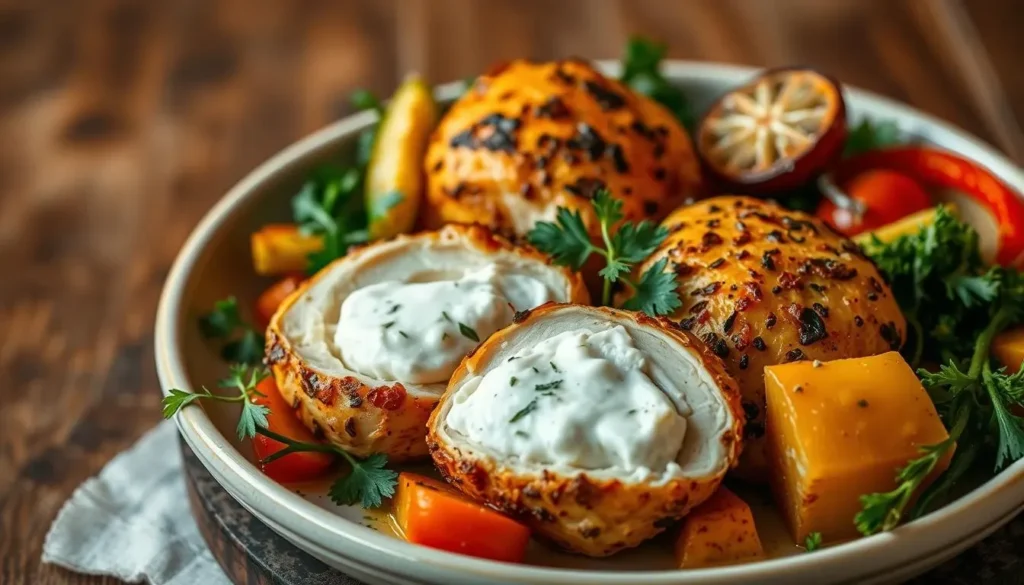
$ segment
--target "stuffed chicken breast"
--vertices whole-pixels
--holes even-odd
[[[434,131],[425,161],[427,180],[425,218],[429,226],[450,222],[478,222],[508,234],[525,235],[538,220],[552,221],[559,206],[581,210],[593,237],[601,236],[589,202],[597,189],[606,187],[624,202],[625,220],[660,219],[698,190],[700,167],[687,134],[667,109],[616,81],[608,78],[580,59],[540,63],[518,60],[507,63],[480,77],[450,109]]]
[[[667,269],[676,272],[682,306],[670,317],[701,338],[725,364],[727,369],[739,382],[746,416],[746,445],[738,473],[749,480],[766,480],[767,462],[763,446],[765,401],[763,367],[798,360],[829,360],[868,356],[899,348],[905,336],[906,322],[881,274],[854,243],[838,235],[812,216],[751,197],[721,196],[676,210],[663,223],[671,234],[638,270],[645,270],[661,258],[669,258]]]
[[[529,248],[515,246],[479,226],[448,226],[439,231],[399,237],[367,246],[339,259],[313,277],[283,303],[271,321],[268,331],[266,358],[284,398],[296,408],[301,419],[315,433],[359,456],[383,452],[396,461],[426,455],[425,423],[461,359],[494,332],[511,323],[516,313],[551,301],[588,303],[588,296],[579,276],[549,264],[544,256]]]
[[[506,512],[526,518],[536,531],[569,550],[598,557],[637,545],[661,531],[708,497],[739,457],[743,415],[737,388],[720,361],[693,337],[668,322],[614,309],[550,304],[519,317],[516,324],[493,335],[460,365],[429,422],[428,444],[436,466],[448,480],[466,494]]]

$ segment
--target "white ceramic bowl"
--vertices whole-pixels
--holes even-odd
[[[701,570],[638,570],[645,566],[639,559],[596,561],[566,568],[496,563],[412,545],[362,525],[361,510],[337,508],[314,497],[303,497],[265,477],[254,464],[248,446],[235,440],[233,410],[215,407],[185,409],[176,419],[186,441],[220,484],[247,509],[294,544],[340,570],[371,583],[494,584],[661,585],[748,583],[890,583],[914,576],[959,553],[1002,525],[1024,508],[1024,461],[1020,461],[944,508],[894,531],[807,554],[783,557],[752,564]],[[165,394],[170,388],[195,388],[218,379],[224,372],[215,352],[197,333],[194,319],[217,299],[234,293],[244,302],[252,300],[266,283],[251,273],[247,236],[265,221],[287,219],[288,200],[314,165],[342,155],[352,147],[355,135],[374,120],[368,112],[343,119],[291,145],[249,174],[209,211],[187,240],[168,277],[158,311],[155,333],[157,368]],[[858,89],[846,91],[851,116],[892,119],[920,139],[951,149],[986,166],[1018,191],[1024,192],[1024,173],[991,147],[949,125],[906,106]],[[665,66],[666,74],[687,91],[701,110],[719,94],[754,75],[753,68],[673,61]],[[460,92],[460,83],[438,88],[439,99],[449,99]],[[614,74],[617,64],[601,63]]]

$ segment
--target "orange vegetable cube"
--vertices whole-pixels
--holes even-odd
[[[1008,373],[1017,373],[1024,362],[1024,327],[1016,327],[997,335],[992,344],[991,351],[996,360],[1006,367]],[[1024,405],[1012,405],[1011,410],[1018,416],[1024,416]]]
[[[488,559],[509,562],[522,562],[530,536],[529,528],[492,509],[470,500],[445,483],[415,473],[401,472],[394,500],[396,522],[406,541],[448,551]]]
[[[1008,372],[1015,373],[1019,371],[1024,360],[1024,327],[1017,327],[1003,332],[996,336],[992,343],[991,350],[994,356],[1000,363],[1006,367]]]
[[[271,224],[263,226],[259,231],[252,234],[250,240],[253,264],[255,272],[260,275],[269,276],[295,272],[303,272],[307,269],[309,255],[322,249],[323,243],[321,236],[305,235],[294,224]]]
[[[302,275],[294,274],[289,275],[273,284],[258,297],[256,303],[256,322],[262,329],[266,328],[279,307],[305,280]]]
[[[764,558],[764,553],[749,505],[725,487],[720,487],[711,497],[692,511],[684,519],[682,527],[675,544],[675,558],[680,568],[695,568],[750,561]]]
[[[861,505],[859,499],[862,494],[890,491],[896,487],[895,473],[910,460],[920,456],[920,447],[941,442],[949,437],[932,402],[912,369],[896,351],[875,356],[823,362],[802,361],[765,367],[767,403],[766,431],[772,470],[771,475],[773,491],[796,542],[803,542],[810,532],[819,532],[829,542],[858,536],[853,520]],[[948,466],[952,449],[933,472],[932,479]]]

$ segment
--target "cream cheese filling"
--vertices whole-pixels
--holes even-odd
[[[636,347],[628,331],[617,324],[597,331],[582,329],[566,331],[524,348],[481,376],[470,379],[456,393],[445,421],[450,430],[497,456],[527,464],[584,470],[608,470],[625,477],[640,479],[679,471],[677,460],[686,438],[691,410],[678,388],[662,388],[652,380],[648,358]],[[670,383],[660,378],[659,384]]]
[[[493,263],[466,271],[459,279],[424,282],[385,281],[360,288],[347,295],[341,305],[334,341],[346,366],[356,372],[379,379],[421,384],[446,382],[465,355],[472,351],[487,336],[511,323],[516,311],[530,309],[552,300],[550,291],[542,282],[522,274],[509,275]]]

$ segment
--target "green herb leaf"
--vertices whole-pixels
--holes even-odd
[[[594,245],[579,212],[572,212],[565,208],[558,208],[556,223],[539,222],[528,235],[529,242],[541,251],[550,255],[555,263],[579,270],[594,251],[604,257],[605,264],[598,273],[603,278],[602,305],[611,304],[612,284],[624,280],[634,289],[634,296],[623,306],[632,310],[642,310],[654,316],[668,313],[682,305],[676,291],[674,275],[662,274],[668,261],[660,262],[642,275],[639,283],[632,283],[626,276],[632,269],[634,264],[649,256],[668,236],[667,230],[647,221],[636,224],[628,222],[620,224],[616,232],[611,230],[624,219],[621,201],[613,197],[607,189],[599,189],[590,203],[599,222],[604,249]]]
[[[613,238],[613,243],[618,252],[619,259],[624,262],[631,263],[641,262],[649,256],[662,244],[669,234],[668,229],[648,221],[644,220],[637,224],[627,223],[622,225]]]
[[[184,407],[199,399],[207,396],[210,393],[204,388],[204,393],[195,393],[177,389],[171,389],[170,394],[162,399],[162,412],[164,418],[170,418],[176,413]]]
[[[292,200],[293,219],[304,234],[322,235],[323,245],[320,250],[310,255],[307,272],[314,273],[345,254],[350,246],[368,241],[368,217],[362,190],[365,164],[358,164],[352,167],[340,167],[325,165],[316,169]]]
[[[810,532],[805,539],[804,545],[806,552],[813,552],[821,548],[822,542],[822,536],[820,532]]]
[[[351,469],[350,473],[336,481],[329,490],[329,496],[332,501],[340,505],[353,505],[358,503],[364,508],[377,508],[382,504],[383,500],[394,495],[397,482],[398,474],[392,470],[386,468],[388,458],[382,454],[374,454],[364,459],[360,460],[346,453],[342,453],[350,463]]]
[[[236,329],[243,326],[238,306],[237,300],[233,295],[224,299],[215,302],[212,311],[200,317],[199,322],[199,327],[203,336],[209,339],[222,338],[228,337],[234,333]]]
[[[636,36],[629,39],[623,59],[624,66],[620,80],[630,86],[634,91],[652,98],[670,110],[686,129],[693,133],[696,126],[696,121],[691,104],[683,92],[660,73],[660,65],[666,54],[667,45]]]
[[[993,407],[993,418],[999,430],[999,436],[995,467],[995,471],[1000,471],[1012,463],[1024,457],[1024,420],[1011,413],[1007,405],[1007,400],[998,383],[992,379],[998,374],[986,371],[984,383]]]
[[[579,212],[560,207],[556,213],[556,223],[546,222],[537,222],[527,236],[528,242],[540,251],[549,255],[556,264],[566,266],[578,271],[596,249],[591,242],[590,237]]]
[[[460,332],[463,336],[475,342],[479,342],[480,340],[475,330],[460,321],[458,324]]]
[[[510,387],[514,387],[517,384],[518,380],[515,376],[512,376],[510,379]]]
[[[263,357],[265,345],[265,340],[263,335],[253,329],[246,329],[240,338],[224,345],[221,352],[221,356],[225,361],[249,365],[255,365],[261,363]]]
[[[592,205],[599,221],[609,228],[624,218],[623,207],[623,202],[617,198],[613,197],[608,189],[602,188],[596,191],[592,200]]]
[[[613,282],[617,280],[623,275],[629,272],[631,268],[630,265],[618,259],[612,259],[607,261],[606,265],[599,271],[599,275],[606,281]]]
[[[383,109],[381,102],[373,93],[365,89],[357,89],[350,95],[350,100],[354,107],[359,111],[372,110],[382,113]]]
[[[265,406],[254,404],[252,398],[261,395],[255,387],[270,374],[265,368],[248,368],[240,364],[235,364],[230,367],[230,376],[220,382],[219,387],[237,389],[237,393],[233,395],[222,395],[214,394],[204,387],[198,392],[191,392],[179,389],[171,389],[170,394],[162,399],[164,417],[169,418],[186,406],[200,400],[210,400],[241,403],[242,409],[237,428],[239,439],[255,437],[257,426],[265,427],[267,423],[266,417],[269,411]]]
[[[623,305],[624,309],[641,311],[650,315],[655,316],[671,314],[682,305],[677,289],[675,275],[666,271],[668,259],[663,257],[645,271],[634,288],[634,294]]]
[[[557,380],[547,383],[543,384],[539,384],[535,386],[535,391],[543,391],[555,389],[559,389],[564,380]]]
[[[890,492],[861,495],[860,500],[863,509],[855,515],[854,522],[858,531],[865,535],[871,535],[879,532],[892,530],[899,524],[906,508],[917,489],[933,470],[940,459],[952,446],[953,441],[944,441],[938,444],[922,447],[921,450],[924,455],[907,463],[897,474],[898,487]]]
[[[897,124],[891,121],[873,121],[865,119],[849,131],[844,149],[844,156],[851,156],[865,152],[899,144],[903,142],[900,130]]]
[[[527,415],[531,412],[536,409],[537,405],[537,398],[531,400],[527,405],[516,413],[510,418],[509,423],[514,423],[521,419]]]
[[[243,407],[237,425],[236,430],[239,440],[256,437],[256,427],[267,427],[267,417],[270,411],[266,406],[256,404],[247,400],[242,402]]]

